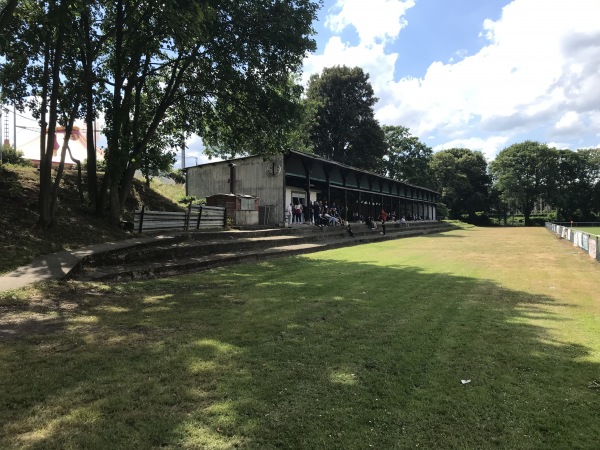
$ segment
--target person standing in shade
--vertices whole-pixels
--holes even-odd
[[[290,227],[292,226],[293,216],[293,205],[291,202],[287,208],[286,213],[287,224],[289,228]]]
[[[381,234],[384,235],[386,234],[386,230],[385,226],[387,218],[387,214],[384,209],[382,209],[380,215],[382,229]]]
[[[297,223],[303,223],[303,208],[301,203],[297,203],[295,206],[295,219]]]
[[[315,226],[316,224],[317,226],[321,225],[320,220],[320,216],[321,210],[320,212],[320,207],[319,203],[315,200],[312,205],[313,214]]]

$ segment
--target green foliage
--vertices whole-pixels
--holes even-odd
[[[436,203],[436,208],[437,218],[440,220],[445,219],[449,217],[449,211],[446,205],[446,204],[439,202],[440,203]]]
[[[10,164],[20,166],[31,166],[31,162],[23,157],[23,151],[15,150],[13,146],[6,144],[3,145],[1,150],[2,154],[2,164]]]
[[[186,176],[185,171],[181,169],[176,169],[178,170],[172,170],[168,172],[168,177],[172,179],[178,184],[185,184],[186,182]]]
[[[196,202],[197,200],[198,199],[194,196],[193,196],[185,195],[187,196],[182,196],[178,201],[178,203],[184,204],[187,206],[188,206]]]
[[[476,211],[483,211],[487,209],[488,205],[490,179],[487,173],[487,163],[482,153],[462,148],[455,148],[437,152],[431,157],[430,166],[434,182],[434,188],[441,193],[441,201],[446,204],[450,211],[449,218],[458,219],[465,215],[472,218]]]
[[[104,159],[98,159],[96,162],[96,168],[97,172],[105,172],[106,168],[106,160]],[[87,170],[88,166],[88,163],[86,158],[82,163],[82,170]]]
[[[187,195],[179,198],[178,203],[183,204],[187,206],[189,206],[193,204],[206,204],[206,199],[204,198],[200,198],[200,199],[192,195],[192,196]]]
[[[244,92],[240,87],[223,94],[221,99],[215,103],[213,114],[202,117],[203,122],[201,134],[206,147],[205,154],[226,159],[241,155],[262,155],[279,154],[289,150],[296,150],[312,154],[312,145],[309,132],[314,116],[314,103],[300,99],[303,89],[296,81],[297,77],[291,75],[287,80],[278,85],[268,85],[256,87],[247,86],[247,79],[239,82],[246,87]]]
[[[342,163],[378,173],[384,173],[383,157],[386,151],[383,131],[374,117],[373,107],[377,101],[367,75],[358,67],[335,66],[323,70],[322,74],[315,74],[310,77],[306,98],[316,106],[315,119],[310,134],[315,154]]]
[[[487,212],[483,211],[478,211],[472,214],[463,214],[461,219],[466,222],[478,226],[487,226],[492,225],[492,221],[489,216]]]
[[[106,118],[106,175],[98,204],[108,203],[112,220],[118,220],[129,192],[135,171],[141,169],[147,179],[158,171],[166,169],[180,140],[194,132],[200,134],[210,148],[228,154],[241,153],[268,154],[301,147],[300,143],[307,140],[298,124],[304,113],[300,86],[293,81],[307,52],[315,48],[312,25],[321,2],[312,0],[224,2],[189,1],[181,2],[150,0],[143,2],[94,0],[87,2],[37,2],[27,0],[10,4],[16,8],[0,18],[6,26],[0,38],[0,82],[3,98],[13,100],[22,110],[28,100],[36,118],[48,123],[50,132],[58,124],[66,125],[72,118],[85,117],[88,121],[102,111]],[[46,186],[50,177],[48,164],[40,172]]]
[[[164,150],[164,148],[157,146],[149,146],[147,150],[141,157],[140,170],[147,181],[152,177],[156,177],[165,172],[171,172],[174,163],[176,159],[176,155],[174,151]]]
[[[383,126],[386,148],[386,152],[387,158],[384,163],[387,176],[392,178],[420,186],[429,187],[433,186],[430,166],[430,162],[433,152],[431,148],[420,142],[418,138],[411,135],[408,128],[400,126]]]
[[[501,199],[508,204],[516,208],[523,213],[525,225],[529,225],[529,218],[536,202],[541,199],[551,201],[555,190],[559,169],[558,159],[556,157],[556,150],[550,149],[547,145],[532,141],[525,142],[513,145],[501,151],[490,166],[490,171],[494,178]]]
[[[557,209],[558,220],[568,221],[572,218],[576,220],[587,220],[594,219],[600,211],[600,200],[597,195],[600,191],[600,149],[586,149],[575,152],[568,150],[556,150],[556,156],[558,160],[558,167],[557,178],[553,192],[553,204]]]

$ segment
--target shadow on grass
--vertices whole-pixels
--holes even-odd
[[[50,284],[44,299],[60,311],[48,307],[52,333],[28,324],[27,332],[1,336],[0,345],[0,448],[54,449],[65,448],[341,448],[450,448],[593,448],[600,438],[597,420],[600,397],[588,384],[600,378],[599,365],[585,361],[596,350],[556,339],[552,327],[579,326],[550,311],[557,303],[553,299],[505,289],[491,282],[439,274],[425,274],[418,269],[293,258],[255,265],[241,266],[183,277],[120,285]]]

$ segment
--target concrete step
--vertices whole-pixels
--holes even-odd
[[[322,229],[312,226],[308,228],[265,230],[249,232],[245,231],[229,231],[205,233],[201,232],[196,232],[173,236],[168,239],[163,238],[159,241],[143,243],[132,247],[120,248],[110,251],[90,255],[81,263],[85,266],[105,266],[109,265],[181,258],[206,255],[225,251],[229,252],[268,247],[273,243],[279,246],[287,244],[300,244],[304,242],[331,238],[331,236],[343,236],[347,234],[345,227],[326,227]]]
[[[242,263],[278,257],[307,253],[383,240],[395,239],[445,231],[453,228],[447,224],[434,222],[424,226],[402,227],[386,226],[387,235],[381,235],[379,230],[370,230],[364,225],[352,226],[354,237],[350,236],[343,227],[325,227],[322,232],[317,226],[310,230],[296,231],[290,235],[275,233],[271,235],[258,235],[240,234],[238,239],[220,236],[218,240],[207,240],[201,239],[196,242],[192,239],[176,241],[165,245],[147,248],[135,248],[108,255],[95,256],[95,260],[87,260],[69,274],[70,278],[82,280],[131,280],[173,275],[203,270],[238,263]]]

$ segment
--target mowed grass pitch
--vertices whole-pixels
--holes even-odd
[[[589,234],[600,235],[600,227],[573,227],[576,229],[584,232]]]
[[[432,448],[595,449],[600,441],[600,266],[585,254],[542,228],[491,229],[471,228],[438,235],[384,242],[158,280],[115,285],[60,283],[1,297],[0,308],[0,448],[47,449],[181,449],[276,449]]]

